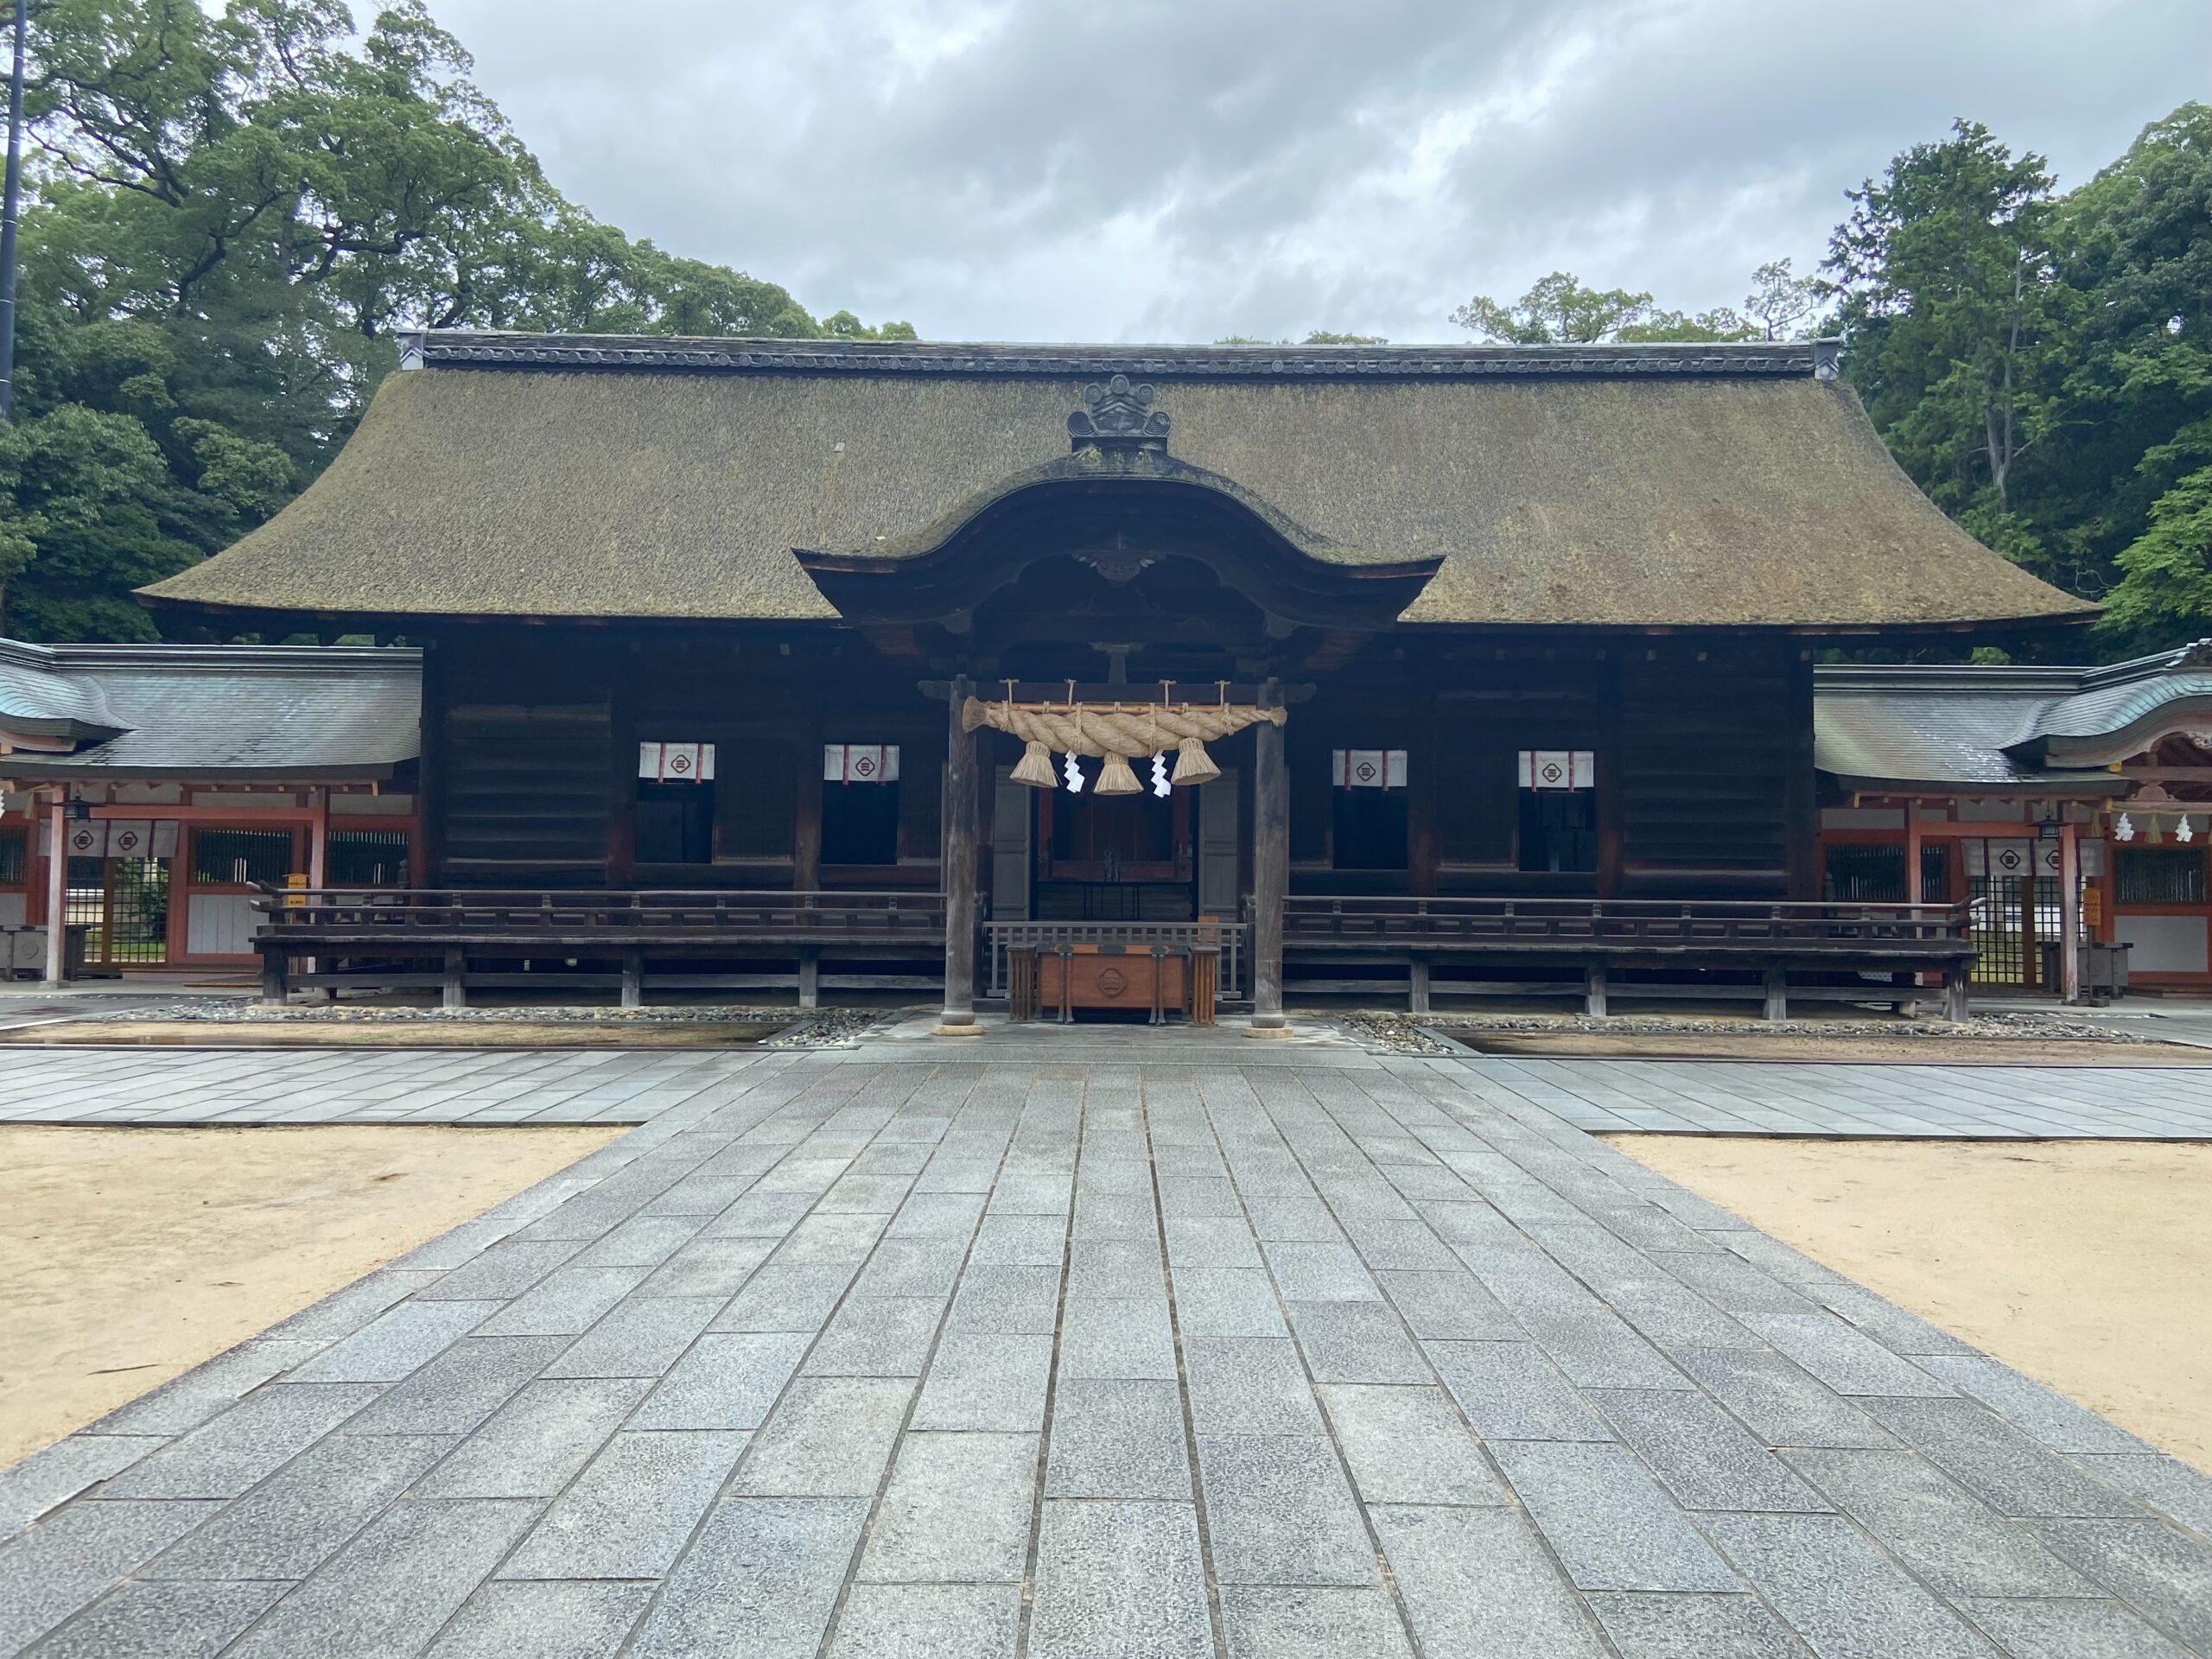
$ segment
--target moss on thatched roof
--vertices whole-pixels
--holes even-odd
[[[1751,626],[1859,628],[2067,617],[2093,607],[2033,578],[1960,531],[1897,470],[1847,387],[1816,375],[1811,347],[1271,351],[877,346],[776,342],[572,340],[431,335],[424,368],[388,378],[353,438],[303,496],[227,551],[145,591],[157,603],[330,613],[805,620],[836,616],[793,557],[793,549],[911,549],[962,502],[1070,453],[1067,419],[1088,383],[1119,371],[1149,379],[1173,424],[1172,454],[1220,475],[1310,536],[1317,556],[1354,564],[1442,557],[1442,567],[1404,615],[1409,623],[1642,626]]]

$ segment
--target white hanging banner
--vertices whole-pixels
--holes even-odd
[[[154,823],[151,856],[159,859],[175,857],[178,850],[179,826],[175,820],[158,820]]]
[[[152,856],[153,826],[150,821],[113,820],[107,823],[106,855],[116,858],[144,859]]]
[[[105,820],[68,820],[65,824],[64,842],[68,856],[74,858],[105,857],[109,824]]]
[[[1408,773],[1407,752],[1402,750],[1335,750],[1332,752],[1332,786],[1342,788],[1367,787],[1388,789],[1406,787]]]
[[[1540,791],[1579,791],[1595,787],[1594,751],[1522,751],[1518,753],[1518,787]]]
[[[829,744],[824,748],[823,779],[828,782],[851,783],[889,783],[899,780],[899,747],[896,745],[872,745]]]
[[[642,779],[663,782],[713,781],[715,776],[715,745],[709,743],[647,742],[640,742],[638,776]]]

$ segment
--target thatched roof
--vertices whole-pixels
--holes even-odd
[[[793,550],[913,548],[960,503],[1070,453],[1068,419],[1087,384],[1119,372],[1155,385],[1176,460],[1220,475],[1294,527],[1313,556],[1344,564],[1443,559],[1403,620],[1451,624],[1874,628],[2068,617],[2093,608],[2036,580],[1958,531],[1895,467],[1823,346],[1539,348],[1046,348],[433,334],[409,346],[414,371],[390,376],[340,455],[300,499],[229,550],[145,591],[154,602],[334,614],[830,620],[836,614],[793,558]]]

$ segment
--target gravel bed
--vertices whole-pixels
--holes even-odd
[[[637,1008],[584,1006],[462,1008],[349,1006],[342,1003],[271,1006],[227,1000],[203,999],[175,1001],[90,1016],[101,1023],[175,1023],[221,1025],[390,1025],[594,1027],[603,1028],[754,1024],[784,1027],[760,1046],[780,1048],[835,1046],[848,1043],[886,1016],[881,1010],[832,1008],[802,1011],[790,1007],[737,1005],[648,1006]]]
[[[1424,1033],[1423,1026],[1446,1033],[1681,1036],[1849,1040],[1878,1039],[1903,1044],[1959,1039],[2092,1042],[2123,1046],[2157,1045],[2153,1038],[2041,1010],[1977,1013],[1967,1020],[1846,1019],[1776,1021],[1629,1014],[1599,1019],[1585,1015],[1532,1014],[1414,1016],[1384,1010],[1340,1015],[1342,1025],[1361,1039],[1392,1052],[1429,1054],[1452,1052]]]

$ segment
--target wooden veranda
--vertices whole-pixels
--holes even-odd
[[[1174,976],[1132,996],[1155,1018],[1230,1002],[1250,1006],[1268,975],[1300,990],[1403,992],[1413,1012],[1427,1012],[1433,995],[1579,996],[1589,1014],[1604,1015],[1610,997],[1761,1001],[1768,1018],[1785,1018],[1790,1000],[1912,1003],[1940,984],[1948,1016],[1963,1018],[1974,952],[1969,905],[1290,895],[1277,912],[1278,946],[1255,923],[984,923],[972,897],[953,911],[941,894],[910,892],[578,891],[378,888],[270,891],[259,899],[264,996],[281,1000],[292,988],[440,988],[447,1006],[464,1006],[469,989],[612,989],[634,1007],[652,989],[718,989],[795,983],[801,1007],[816,1006],[828,966],[842,988],[936,988],[944,960],[985,951],[984,996],[1029,1018],[1056,1006],[1078,957]],[[972,921],[948,938],[946,918],[963,910]]]

